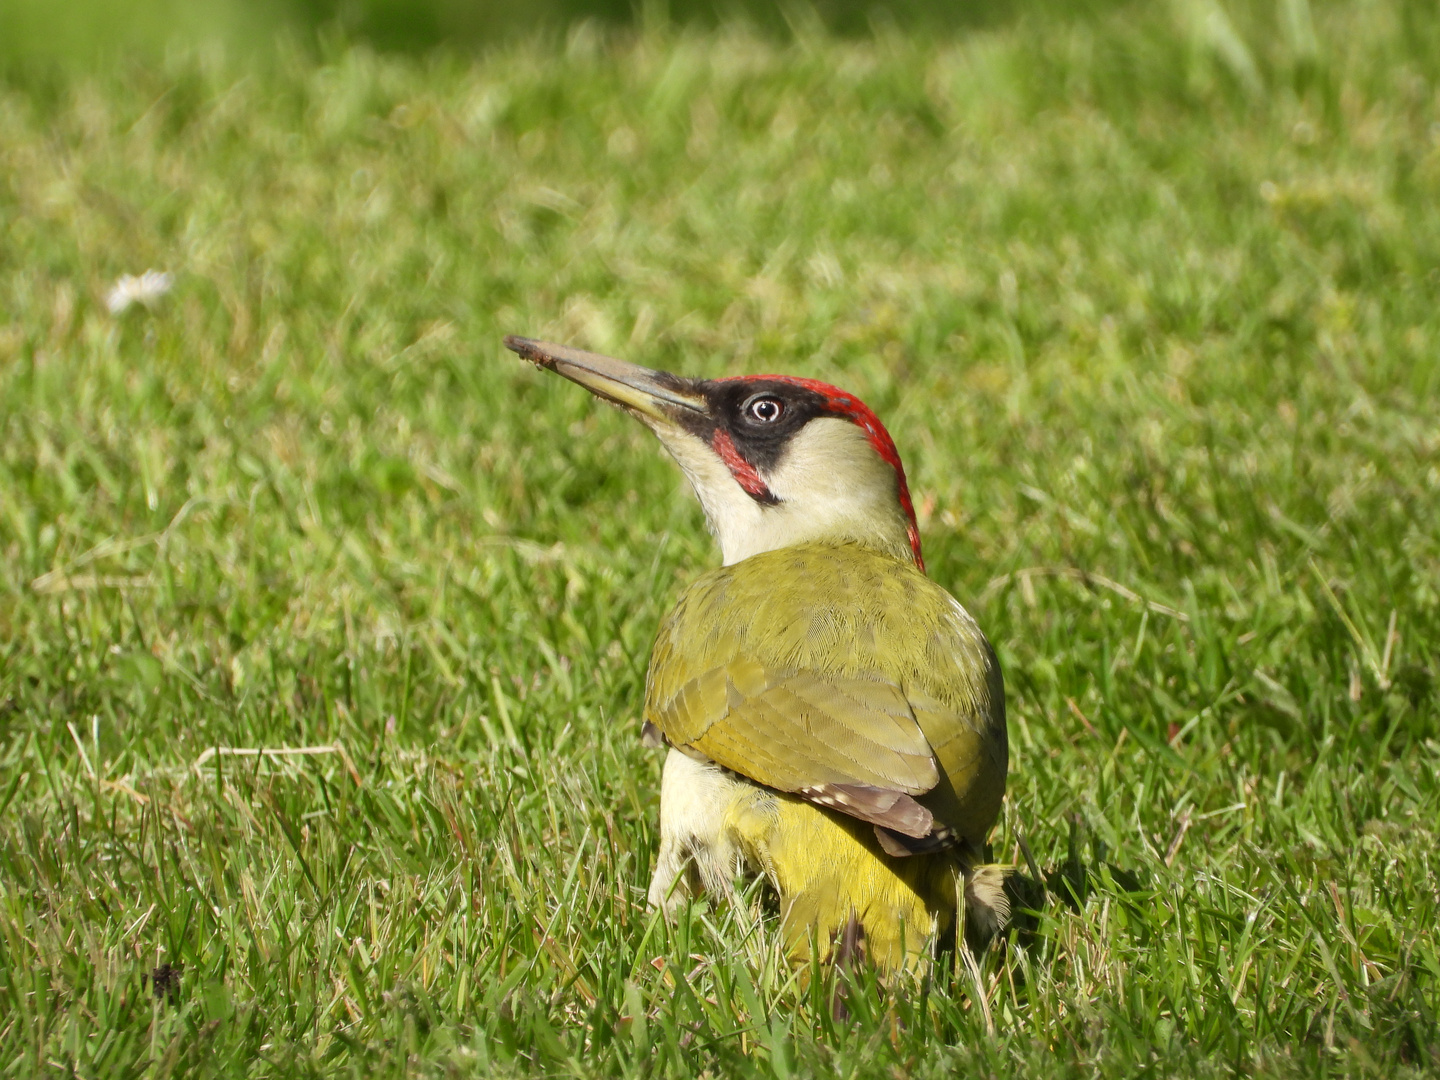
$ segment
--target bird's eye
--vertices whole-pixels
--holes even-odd
[[[784,403],[773,397],[764,396],[756,398],[746,404],[746,412],[748,417],[755,421],[766,424],[775,423],[784,413]]]

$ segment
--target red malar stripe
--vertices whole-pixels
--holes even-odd
[[[729,470],[740,485],[751,497],[768,502],[774,500],[773,494],[761,478],[756,468],[742,456],[728,432],[717,428],[712,438],[712,448]]]

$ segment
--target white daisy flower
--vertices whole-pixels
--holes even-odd
[[[119,278],[107,294],[106,301],[109,312],[113,315],[119,315],[137,302],[151,308],[173,287],[173,275],[169,272],[148,270],[139,276],[125,275]]]

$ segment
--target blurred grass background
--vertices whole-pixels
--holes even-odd
[[[239,54],[264,54],[272,46],[277,32],[303,40],[337,36],[385,51],[419,51],[445,48],[465,52],[534,34],[562,37],[578,24],[589,22],[608,28],[679,26],[698,28],[743,24],[764,33],[784,35],[813,25],[843,35],[867,34],[879,27],[903,28],[907,32],[952,32],[958,29],[997,25],[1027,14],[1049,18],[1085,16],[1116,6],[1116,0],[962,0],[951,4],[926,0],[826,0],[777,3],[773,0],[533,0],[523,5],[494,0],[150,0],[75,0],[61,8],[44,0],[8,0],[0,10],[0,58],[38,58],[85,63],[107,55],[162,52],[167,46],[223,42]]]
[[[556,8],[538,24],[454,30],[440,5],[401,33],[371,8],[69,7],[66,21],[14,0],[0,9],[0,1067],[6,1075],[491,1075],[1431,1075],[1437,1065],[1440,560],[1440,13],[1418,0],[1027,6],[703,12]],[[776,961],[774,923],[700,905],[671,929],[642,906],[653,848],[659,759],[638,747],[636,715],[653,628],[682,585],[716,558],[679,476],[636,425],[500,350],[506,331],[555,338],[698,375],[781,369],[845,384],[881,411],[908,462],[931,572],[978,616],[1007,671],[1014,773],[996,852],[1022,863],[1022,835],[1051,881],[1039,915],[983,961],[984,998],[950,969],[853,994],[854,1025],[833,1024],[822,979],[806,988]],[[175,274],[170,294],[114,315],[105,300],[117,278],[150,268]],[[311,745],[345,749],[305,759],[235,758],[208,750]]]

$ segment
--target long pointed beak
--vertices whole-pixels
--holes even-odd
[[[538,366],[555,372],[586,388],[596,395],[630,411],[646,421],[672,425],[685,413],[708,415],[708,404],[688,380],[667,372],[654,370],[613,358],[572,348],[562,345],[510,335],[503,340],[507,348]]]

